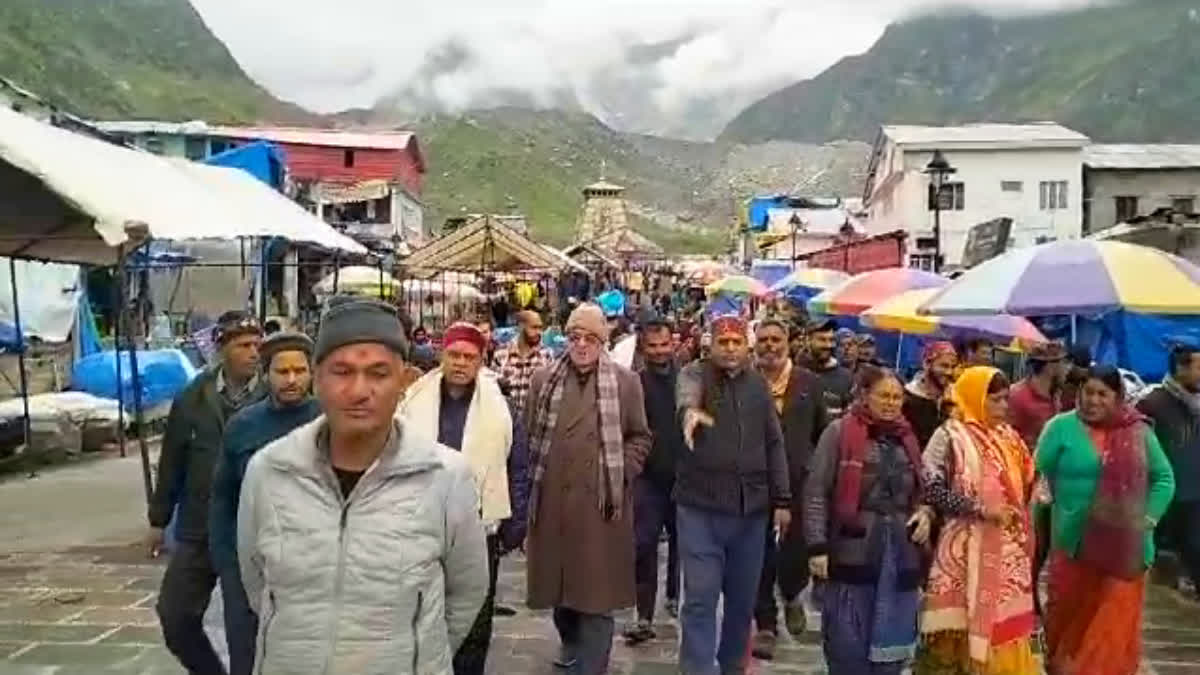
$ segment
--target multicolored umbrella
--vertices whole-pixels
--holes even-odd
[[[939,288],[949,283],[948,279],[932,273],[912,268],[889,268],[859,274],[840,284],[821,293],[808,302],[809,313],[824,315],[856,315],[905,291],[927,288]]]
[[[714,261],[704,261],[696,263],[690,263],[684,266],[686,278],[691,285],[703,287],[711,284],[729,275],[737,274],[737,270],[725,264]]]
[[[768,290],[765,284],[752,277],[741,275],[731,275],[708,284],[705,288],[706,294],[710,297],[718,295],[749,296],[761,296],[766,294]]]
[[[1200,268],[1181,258],[1153,248],[1111,241],[1071,240],[1055,242],[1013,251],[988,261],[953,282],[920,307],[918,311],[939,316],[1005,313],[1024,316],[1091,314],[1121,309],[1150,314],[1200,314]]]
[[[985,316],[939,316],[918,314],[918,308],[938,293],[938,287],[903,292],[861,313],[860,319],[865,326],[878,330],[896,332],[903,334],[952,338],[963,336],[977,336],[1005,342],[1015,339],[1024,344],[1046,342],[1045,336],[1027,319],[1007,314],[1000,314]]]
[[[850,275],[842,271],[817,268],[801,268],[792,272],[769,288],[769,292],[781,294],[793,300],[804,301],[821,292],[839,285],[849,279]]]

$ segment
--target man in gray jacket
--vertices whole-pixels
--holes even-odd
[[[452,657],[468,633],[483,604],[489,586],[488,563],[473,474],[464,456],[410,430],[394,419],[403,386],[403,355],[408,347],[399,321],[390,306],[358,299],[332,306],[323,318],[314,349],[315,392],[326,414],[261,450],[249,463],[242,489],[237,526],[239,564],[250,605],[259,618],[257,672],[338,675],[450,675]]]

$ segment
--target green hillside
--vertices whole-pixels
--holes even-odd
[[[98,118],[204,119],[215,122],[300,121],[314,118],[297,107],[278,101],[246,76],[223,44],[213,36],[188,0],[1,0],[0,5],[0,75],[75,113]]]
[[[930,16],[891,26],[867,53],[845,59],[816,77],[778,91],[749,107],[729,124],[720,138],[727,141],[756,142],[774,138],[818,143],[839,138],[871,140],[882,123],[952,123],[983,120],[1000,121],[1056,120],[1103,141],[1200,141],[1196,120],[1200,105],[1200,4],[1187,0],[1140,0],[1050,15],[1000,19],[971,14]]]

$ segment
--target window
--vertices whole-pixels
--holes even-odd
[[[185,140],[185,155],[187,159],[195,161],[203,160],[207,158],[208,140],[202,137],[187,137]]]
[[[1193,196],[1176,196],[1172,198],[1172,210],[1178,213],[1190,215],[1194,213],[1195,199]]]
[[[1002,192],[1023,192],[1023,185],[1022,181],[1001,181],[1001,188]]]
[[[344,150],[343,163],[344,168],[353,168],[355,165],[355,150]]]
[[[940,203],[940,210],[963,210],[965,207],[965,188],[964,183],[960,182],[945,183],[941,188]],[[935,210],[935,188],[931,184],[928,189],[928,209],[931,211]]]
[[[930,253],[923,253],[921,254],[911,254],[909,257],[909,267],[929,271],[933,271],[934,267],[934,254]]]
[[[161,155],[164,151],[164,143],[162,139],[158,137],[153,136],[146,139],[145,144],[145,149],[149,152]]]
[[[1042,210],[1059,210],[1068,208],[1068,181],[1044,181],[1039,184],[1039,208]]]
[[[1115,198],[1115,224],[1119,224],[1127,221],[1137,216],[1139,210],[1138,197],[1134,196],[1119,196]]]

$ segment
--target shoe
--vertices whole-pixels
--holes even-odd
[[[629,627],[625,630],[624,635],[627,645],[632,646],[638,645],[656,638],[656,634],[652,627],[650,622],[646,620],[638,620],[635,624]]]
[[[777,635],[771,631],[761,630],[754,635],[752,643],[752,656],[757,659],[767,661],[772,661],[775,657],[775,652],[777,640]]]
[[[807,631],[807,614],[803,603],[798,597],[797,599],[787,603],[784,610],[785,624],[790,635],[797,639]]]
[[[667,599],[664,604],[665,611],[672,617],[677,619],[679,616],[679,611],[680,607],[678,599],[672,599]]]
[[[557,657],[553,661],[553,666],[563,669],[569,669],[574,667],[578,660],[573,656],[568,648],[564,646],[561,646]]]
[[[517,611],[513,608],[501,605],[496,605],[493,610],[493,615],[500,617],[510,617],[516,615]]]

